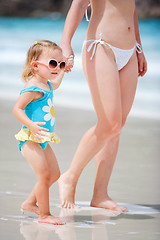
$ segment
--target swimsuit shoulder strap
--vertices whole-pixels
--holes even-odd
[[[45,93],[47,91],[38,87],[32,86],[29,87],[27,87],[21,90],[20,95],[25,92],[32,91],[37,91]]]
[[[47,83],[50,88],[51,91],[53,91],[53,89],[49,80],[48,79]]]

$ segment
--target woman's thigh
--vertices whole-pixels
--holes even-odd
[[[93,104],[99,121],[104,121],[112,124],[114,122],[122,120],[121,109],[121,97],[119,75],[117,68],[112,51],[104,46],[99,44],[96,49],[94,57],[91,61],[90,56],[91,54],[86,51],[87,46],[84,47],[83,52],[83,66],[84,72],[88,81],[92,97]]]
[[[135,95],[137,85],[138,73],[138,66],[136,52],[135,52],[128,63],[119,73],[120,82],[121,94],[122,113],[122,119],[123,125],[131,109]]]

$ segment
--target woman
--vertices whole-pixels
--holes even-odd
[[[76,186],[80,175],[84,168],[91,159],[95,156],[95,162],[96,168],[94,190],[91,202],[91,206],[115,210],[121,212],[125,211],[126,207],[121,207],[114,202],[108,195],[108,186],[113,167],[117,153],[120,133],[132,106],[136,89],[138,76],[143,76],[147,70],[147,63],[141,48],[141,43],[138,26],[138,19],[135,7],[135,0],[126,1],[122,0],[91,0],[91,7],[92,13],[83,48],[83,69],[88,82],[92,97],[94,108],[97,115],[97,124],[86,132],[81,140],[70,167],[59,179],[60,199],[62,207],[67,208],[74,208],[75,192]],[[66,71],[70,71],[73,65],[74,54],[71,45],[71,41],[74,34],[84,15],[89,3],[89,0],[74,0],[68,13],[66,20],[61,43],[64,55],[68,58],[68,62]]]

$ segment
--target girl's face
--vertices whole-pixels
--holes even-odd
[[[37,61],[33,62],[32,66],[33,66],[35,73],[36,74],[43,79],[47,80],[50,79],[50,80],[54,79],[58,76],[61,71],[65,71],[64,70],[63,68],[60,68],[60,64],[59,63],[64,62],[64,58],[61,50],[57,49],[52,49],[54,50],[48,49],[50,50],[44,50],[40,56]],[[48,67],[48,64],[50,60],[56,60],[58,64],[56,68],[52,68],[52,69]],[[61,66],[61,67],[65,65],[62,63]]]

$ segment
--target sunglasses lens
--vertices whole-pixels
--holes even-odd
[[[65,67],[65,62],[61,62],[60,65],[60,69],[64,69]]]
[[[50,68],[56,68],[57,66],[57,61],[53,60],[50,60],[49,65]]]

